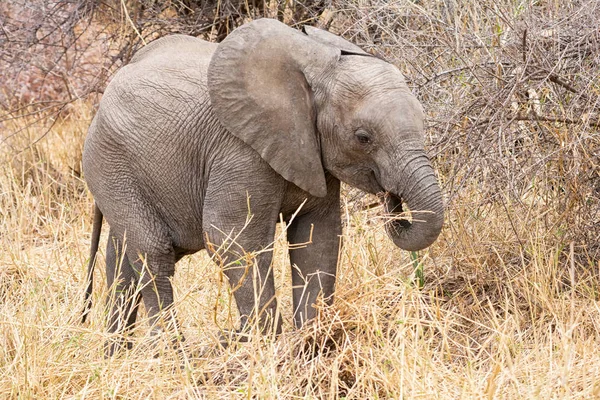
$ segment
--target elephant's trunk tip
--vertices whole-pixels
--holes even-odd
[[[402,207],[402,200],[393,194],[389,193],[384,197],[384,204],[387,212],[391,218],[386,223],[386,230],[396,246],[408,251],[417,251],[428,247],[435,242],[441,232],[444,219],[443,207],[441,201],[441,197],[423,207],[413,207],[409,213],[404,213]]]

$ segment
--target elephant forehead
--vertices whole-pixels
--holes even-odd
[[[362,101],[357,114],[359,119],[369,128],[373,130],[382,130],[390,132],[394,134],[400,133],[422,135],[424,128],[424,117],[422,107],[416,98],[407,90],[396,90],[384,93],[371,95],[367,97]]]
[[[337,75],[336,80],[340,90],[348,90],[365,94],[373,91],[401,89],[407,88],[406,82],[402,73],[393,65],[377,58],[353,55],[342,57],[336,71]]]

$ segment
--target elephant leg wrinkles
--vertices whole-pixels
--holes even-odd
[[[294,314],[294,324],[299,328],[307,321],[316,316],[316,310],[314,306],[319,296],[322,296],[326,303],[331,304],[335,287],[339,249],[342,232],[340,214],[340,181],[330,179],[328,185],[328,193],[326,198],[320,199],[318,207],[314,207],[307,213],[296,216],[288,228],[287,234],[290,245],[290,259],[292,267],[292,279]],[[294,245],[307,243],[311,241],[310,245],[294,248]]]
[[[225,181],[214,181],[209,184],[205,199],[203,217],[203,229],[208,252],[222,269],[230,284],[240,315],[240,331],[248,330],[257,321],[260,330],[267,332],[272,329],[278,333],[281,328],[281,319],[277,312],[277,302],[275,296],[274,276],[271,263],[273,250],[268,248],[273,242],[285,184],[282,178],[277,175],[265,164],[266,174],[257,174],[251,188],[240,184],[238,178]],[[239,175],[230,171],[230,177]],[[245,172],[239,171],[242,177]]]
[[[123,251],[123,241],[114,233],[114,229],[111,228],[108,238],[106,254],[106,274],[108,287],[111,294],[107,298],[107,307],[109,311],[108,330],[111,333],[122,333],[131,329],[136,319],[140,298],[140,294],[137,289],[139,273],[135,271],[127,256]],[[107,355],[111,355],[119,348],[124,346],[130,349],[131,345],[129,342],[124,343],[121,339],[116,340],[107,343],[106,351]]]
[[[172,340],[182,340],[172,311],[173,297],[173,290],[170,279],[173,275],[177,256],[167,226],[153,209],[145,206],[145,202],[133,200],[137,194],[132,192],[131,207],[126,209],[123,219],[119,221],[118,228],[111,226],[107,248],[107,282],[114,292],[108,299],[109,313],[108,329],[113,333],[122,333],[134,326],[140,300],[143,300],[152,330],[153,335],[165,330],[171,335],[175,334]],[[111,339],[106,345],[106,354],[110,357],[118,348],[123,346],[123,338]],[[125,343],[125,347],[130,347],[130,343]]]
[[[170,279],[173,277],[175,260],[174,254],[137,254],[137,256],[128,252],[130,259],[137,260],[133,263],[135,271],[141,271],[139,285],[140,291],[149,320],[151,326],[153,327],[152,334],[157,334],[164,331],[170,334],[177,334],[179,337],[178,327],[172,306],[174,301],[173,289]]]

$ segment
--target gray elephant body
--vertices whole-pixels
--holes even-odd
[[[340,179],[368,191],[392,193],[385,203],[391,213],[404,199],[412,210],[426,210],[426,221],[388,223],[388,231],[399,246],[411,249],[424,248],[437,238],[443,220],[441,196],[422,145],[422,114],[398,71],[385,62],[369,56],[351,44],[327,32],[310,30],[308,36],[271,20],[257,20],[235,31],[220,45],[177,34],[154,41],[136,54],[129,65],[122,68],[107,87],[86,139],[83,160],[84,173],[97,207],[111,225],[106,257],[108,284],[116,284],[118,295],[111,313],[110,331],[119,331],[134,323],[138,298],[127,298],[138,285],[152,322],[174,302],[170,279],[176,262],[184,255],[205,249],[218,254],[233,288],[243,325],[259,311],[265,327],[272,319],[276,305],[270,252],[259,252],[272,243],[279,216],[289,222],[288,239],[291,243],[312,243],[290,251],[293,273],[295,320],[297,326],[316,315],[312,305],[320,294],[330,299],[334,288],[341,226],[340,219]],[[257,280],[248,275],[246,252],[256,252]],[[378,127],[358,125],[356,120],[382,120]],[[123,263],[117,268],[124,237],[127,243]],[[362,77],[363,72],[379,68],[383,71]],[[411,191],[426,191],[424,195],[411,196]],[[353,76],[363,83],[355,84],[346,76]],[[358,99],[350,101],[355,91]]]
[[[217,45],[193,37],[174,35],[157,40],[135,55],[131,63],[120,70],[105,92],[101,105],[90,129],[85,147],[84,166],[88,185],[115,233],[122,237],[127,230],[128,240],[145,240],[149,232],[162,231],[159,235],[169,242],[159,245],[181,255],[194,253],[205,248],[204,235],[220,217],[210,210],[220,204],[214,211],[225,212],[223,205],[239,203],[244,206],[241,216],[245,219],[247,214],[247,194],[250,198],[251,212],[261,214],[270,211],[252,208],[253,200],[267,197],[270,202],[279,194],[281,206],[273,212],[276,220],[281,212],[285,219],[289,218],[305,199],[309,200],[303,208],[303,213],[320,209],[324,199],[310,196],[277,173],[250,147],[224,129],[211,110],[207,84],[208,63]],[[236,220],[232,227],[217,225],[220,229],[241,228]],[[336,179],[330,179],[335,191]],[[144,216],[135,222],[130,219]],[[212,205],[206,209],[205,201]],[[235,190],[227,187],[234,184]]]

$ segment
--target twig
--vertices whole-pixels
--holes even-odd
[[[576,94],[580,94],[578,90],[574,88],[571,84],[568,83],[563,81],[558,75],[554,74],[550,74],[548,78],[550,81],[558,85],[563,87],[569,91]]]
[[[551,122],[569,124],[581,124],[586,123],[591,126],[596,127],[600,127],[600,120],[588,120],[586,121],[582,119],[578,120],[573,119],[569,118],[560,118],[544,116],[536,115],[527,113],[529,114],[517,114],[503,119],[513,122],[511,121],[532,121]],[[475,125],[479,126],[484,125],[494,120],[493,118],[487,118],[480,121]]]
[[[460,72],[467,70],[471,71],[474,69],[492,65],[501,65],[507,67],[514,65],[507,62],[485,62],[487,63],[476,64],[468,66],[465,66],[443,71],[435,75],[430,78],[426,78],[426,82],[418,86],[421,87],[420,88],[446,75],[451,75],[455,73]]]
[[[527,29],[524,29],[522,37],[522,60],[525,64],[527,60],[527,55],[526,57],[527,51]]]
[[[132,19],[131,19],[124,0],[121,0],[122,9],[128,22],[131,26],[138,37],[142,42],[145,47],[147,43],[135,25]]]

